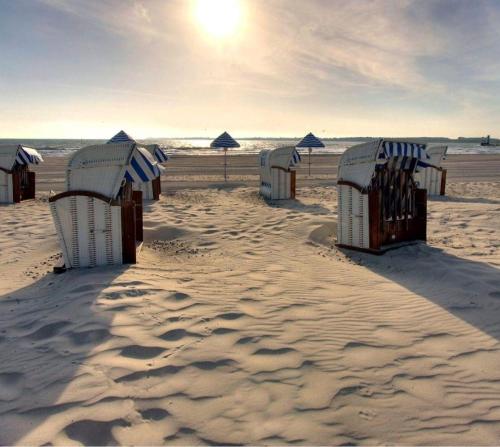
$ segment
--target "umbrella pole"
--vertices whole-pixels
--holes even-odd
[[[309,167],[308,175],[310,178],[311,174],[311,158],[312,148],[308,148],[308,169]]]
[[[227,148],[224,148],[224,180],[227,181]]]

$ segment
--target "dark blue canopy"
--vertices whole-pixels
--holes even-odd
[[[215,148],[231,148],[240,147],[239,143],[232,138],[227,132],[223,132],[221,135],[211,142],[210,147]]]
[[[309,133],[300,141],[296,147],[301,148],[310,148],[321,147],[325,147],[324,143],[318,138],[311,133]]]

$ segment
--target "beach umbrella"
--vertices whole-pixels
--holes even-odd
[[[298,144],[295,148],[308,148],[308,154],[309,176],[311,175],[311,156],[312,148],[321,148],[325,147],[324,143],[318,138],[311,133],[308,133]]]
[[[224,151],[224,176],[225,182],[227,179],[227,149],[230,148],[240,147],[239,143],[230,136],[227,132],[223,132],[221,135],[211,142],[210,147],[215,148],[222,148]]]
[[[105,144],[119,143],[130,142],[135,142],[135,140],[122,130],[121,130]]]

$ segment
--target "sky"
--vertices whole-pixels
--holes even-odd
[[[311,131],[321,137],[364,136],[500,136],[500,0],[359,0],[353,1],[315,0],[0,0],[0,99],[0,138],[109,138],[122,128],[137,138],[160,137],[215,136],[226,130],[239,139],[246,136],[295,137]]]

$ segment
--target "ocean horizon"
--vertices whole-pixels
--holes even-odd
[[[10,143],[21,144],[35,148],[40,151],[43,156],[63,156],[68,155],[85,146],[104,143],[108,140],[100,139],[60,139],[52,138],[48,139],[18,138],[0,139],[0,144]],[[184,137],[180,138],[157,138],[137,139],[139,143],[149,144],[156,143],[163,147],[169,155],[217,155],[220,151],[216,149],[210,148],[211,138],[201,137]],[[401,140],[423,141],[430,145],[448,145],[448,154],[500,154],[500,147],[490,146],[481,146],[479,142],[473,142],[447,139],[443,137],[430,138],[424,137],[415,138],[407,137]],[[230,153],[234,155],[239,154],[243,155],[259,153],[262,149],[273,149],[280,146],[292,146],[298,143],[299,138],[273,137],[265,138],[255,137],[239,138],[240,148],[231,149]],[[342,139],[336,138],[322,138],[326,148],[315,148],[313,153],[322,154],[342,154],[348,147],[380,137],[351,137]],[[300,149],[299,152],[306,153],[308,149]]]

